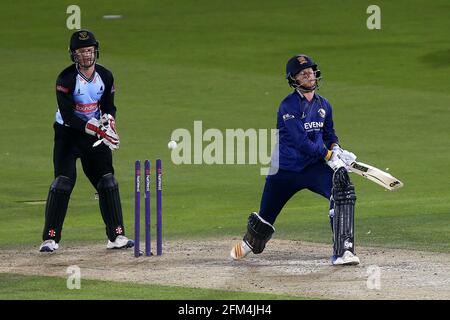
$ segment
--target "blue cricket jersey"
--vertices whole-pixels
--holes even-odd
[[[301,94],[297,90],[290,94],[281,102],[277,116],[277,126],[279,137],[279,155],[274,154],[278,159],[279,168],[284,170],[300,172],[306,167],[312,164],[323,160],[327,153],[333,143],[339,143],[333,125],[332,112],[332,108],[329,102],[324,98],[316,93],[310,102]]]

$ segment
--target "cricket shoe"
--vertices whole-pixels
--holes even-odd
[[[241,242],[236,244],[232,249],[230,253],[231,258],[235,260],[239,260],[247,256],[252,250],[245,241],[243,241]]]
[[[343,255],[341,257],[337,257],[333,255],[331,259],[333,261],[331,261],[333,265],[358,265],[360,262],[359,258],[354,254],[350,251],[345,251]]]
[[[54,240],[48,239],[50,240],[45,240],[41,245],[39,249],[40,252],[53,252],[53,251],[58,249],[59,247],[58,242],[57,244]]]
[[[130,248],[134,246],[134,241],[127,238],[127,237],[120,235],[118,236],[117,236],[114,242],[108,240],[107,247],[107,249],[115,249]]]

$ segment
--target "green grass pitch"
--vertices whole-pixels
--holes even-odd
[[[82,26],[93,30],[100,43],[100,63],[113,70],[116,83],[117,125],[122,144],[114,156],[116,175],[119,182],[127,234],[132,235],[133,217],[133,168],[135,159],[162,159],[164,170],[164,235],[166,239],[239,237],[244,233],[247,215],[258,208],[264,181],[257,165],[173,165],[167,143],[173,130],[179,128],[193,129],[193,121],[202,120],[204,128],[243,128],[270,129],[276,126],[276,113],[279,103],[290,91],[284,77],[285,62],[296,53],[307,53],[318,62],[324,78],[319,93],[328,98],[334,109],[335,127],[344,147],[356,153],[361,161],[389,171],[406,184],[399,192],[391,193],[368,181],[353,175],[358,197],[356,223],[358,245],[450,252],[450,192],[449,95],[450,49],[448,39],[450,3],[446,0],[378,1],[381,11],[381,30],[368,30],[366,25],[368,1],[205,1],[101,1],[79,1]],[[53,175],[52,155],[53,139],[52,125],[56,108],[54,85],[57,74],[70,63],[67,48],[71,31],[66,28],[67,8],[73,1],[16,1],[0,4],[0,48],[3,81],[0,87],[2,122],[0,129],[0,249],[26,245],[38,246],[41,240],[45,200]],[[328,243],[330,239],[326,200],[305,191],[292,198],[277,220],[275,237]],[[105,240],[104,228],[92,188],[80,167],[63,232],[63,242],[97,243]],[[11,298],[37,298],[33,291],[21,294],[19,288],[32,283],[26,278],[11,276],[18,282],[9,282],[18,293]],[[108,14],[121,14],[123,19],[106,20],[101,17]],[[33,279],[34,287],[48,285],[46,279]],[[164,287],[153,288],[161,291],[159,298],[164,296]],[[180,291],[179,298],[193,293]],[[1,291],[1,297],[8,298],[8,292]],[[9,275],[1,275],[3,282],[8,280]]]

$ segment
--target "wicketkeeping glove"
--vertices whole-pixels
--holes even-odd
[[[85,128],[85,132],[91,135],[96,136],[100,139],[92,145],[94,147],[98,146],[102,141],[106,145],[112,150],[118,149],[119,145],[119,137],[115,131],[111,126],[104,126],[102,122],[92,117],[87,123]],[[115,130],[115,125],[114,128]]]
[[[101,122],[104,127],[109,127],[117,134],[115,126],[115,120],[113,116],[109,114],[103,114],[100,119]]]

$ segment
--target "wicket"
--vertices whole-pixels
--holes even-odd
[[[151,220],[150,197],[150,161],[145,159],[144,166],[144,193],[145,215],[145,256],[152,256],[151,247]],[[162,163],[160,159],[156,159],[156,181],[155,185],[156,189],[156,228],[157,254],[158,256],[162,255]],[[140,245],[140,200],[141,161],[136,159],[135,166],[135,238],[134,253],[135,257],[141,256]]]

